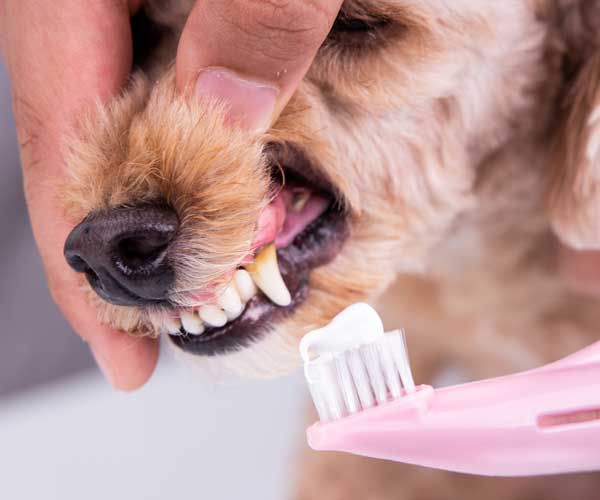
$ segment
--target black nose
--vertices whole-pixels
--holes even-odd
[[[69,265],[76,271],[85,273],[90,284],[99,296],[109,302],[119,305],[145,305],[163,301],[167,298],[168,291],[174,280],[174,271],[168,260],[168,248],[178,228],[178,218],[173,210],[165,207],[144,206],[135,208],[116,208],[89,216],[72,231],[65,242],[64,255]]]

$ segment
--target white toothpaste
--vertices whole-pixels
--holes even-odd
[[[312,360],[322,356],[332,357],[336,354],[376,341],[384,336],[384,329],[383,324],[378,314],[372,307],[365,303],[357,303],[350,306],[337,315],[329,324],[322,328],[310,332],[303,337],[300,343],[300,352],[304,363],[308,363]]]

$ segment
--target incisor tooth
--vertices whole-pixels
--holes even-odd
[[[211,326],[216,327],[220,327],[224,326],[227,322],[227,316],[223,310],[218,307],[208,305],[200,307],[198,312],[201,319],[206,323]]]
[[[252,278],[248,272],[243,269],[238,269],[234,274],[234,282],[242,302],[246,302],[256,295],[257,291],[257,288]]]
[[[167,332],[172,335],[179,335],[180,333],[181,323],[179,319],[175,318],[168,317],[163,320],[163,322],[164,326]]]
[[[231,311],[233,312],[225,311],[228,321],[232,321],[239,317],[243,311],[244,310],[244,306],[243,305],[236,311]]]
[[[204,325],[200,319],[194,312],[185,311],[180,314],[182,325],[187,332],[192,335],[201,335],[204,331]]]
[[[217,303],[225,312],[229,320],[235,319],[241,314],[243,307],[240,296],[232,280],[227,286],[221,295],[217,298]]]
[[[277,257],[275,244],[270,244],[261,251],[256,257],[254,262],[246,266],[247,269],[258,288],[272,301],[276,304],[282,306],[288,306],[291,302],[291,295],[281,276],[277,261]]]

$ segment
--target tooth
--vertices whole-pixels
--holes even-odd
[[[302,211],[306,205],[311,196],[311,192],[306,190],[300,190],[302,191],[294,192],[291,204],[291,208],[292,212],[298,213]]]
[[[240,315],[243,309],[241,299],[233,282],[230,282],[217,300],[217,304],[224,310],[229,320],[234,319]]]
[[[226,311],[225,310],[228,321],[232,321],[236,319],[236,318],[240,316],[244,309],[244,307],[242,304],[241,306],[238,310],[230,312]]]
[[[181,321],[177,318],[166,317],[163,321],[164,328],[166,329],[167,333],[171,334],[172,335],[180,335]]]
[[[219,307],[207,305],[207,306],[201,306],[198,312],[201,319],[206,323],[211,326],[216,327],[220,327],[224,326],[227,322],[227,316],[225,312],[221,309]]]
[[[248,272],[244,269],[240,269],[235,272],[234,277],[234,282],[242,302],[246,302],[256,295],[257,291],[257,288],[252,278]]]
[[[271,301],[280,306],[288,306],[291,302],[291,296],[281,276],[278,265],[275,244],[270,244],[261,251],[256,257],[254,262],[246,266],[246,268],[252,277],[258,287]]]
[[[194,312],[185,311],[180,314],[182,324],[186,332],[192,335],[201,335],[204,331],[204,325],[200,319]]]

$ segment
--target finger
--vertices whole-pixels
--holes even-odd
[[[2,45],[12,82],[13,101],[24,174],[25,191],[33,230],[45,267],[53,296],[76,331],[88,342],[111,383],[122,389],[132,389],[144,383],[153,371],[158,353],[157,343],[148,339],[134,339],[100,325],[93,309],[87,302],[75,274],[67,265],[62,254],[63,244],[71,228],[63,218],[59,200],[59,189],[65,178],[66,171],[62,150],[62,139],[72,131],[77,119],[99,99],[105,101],[120,91],[130,72],[132,54],[129,20],[130,7],[125,1],[107,0],[92,2],[65,0],[57,8],[55,3],[24,0],[5,1],[1,12]]]
[[[177,53],[176,68],[178,88],[182,91],[192,88],[199,95],[217,95],[230,105],[230,118],[249,128],[264,129],[271,124],[285,106],[308,69],[319,47],[325,39],[340,8],[342,0],[282,1],[265,2],[260,0],[235,0],[224,2],[220,0],[198,0],[189,17],[182,34]]]

